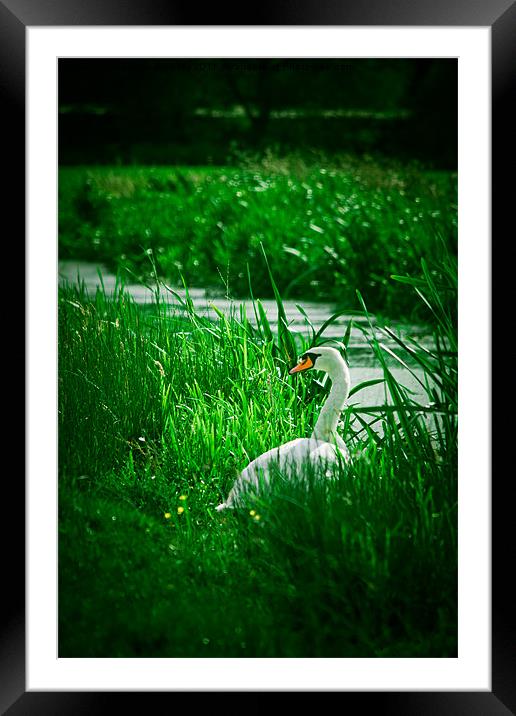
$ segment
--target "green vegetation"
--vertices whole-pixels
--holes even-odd
[[[409,278],[402,261],[395,271],[406,304],[420,302],[434,316],[434,347],[399,339],[395,359],[367,327],[363,331],[383,371],[388,405],[357,407],[361,386],[355,386],[341,429],[355,459],[335,482],[316,482],[308,491],[295,482],[275,484],[271,493],[245,510],[216,514],[215,509],[247,462],[274,445],[309,435],[327,390],[313,371],[292,380],[286,370],[307,345],[280,320],[279,335],[275,337],[257,303],[258,327],[253,328],[242,311],[213,322],[198,316],[187,297],[182,312],[171,312],[160,302],[150,311],[137,307],[120,287],[112,301],[100,291],[90,300],[79,286],[59,291],[59,656],[64,657],[451,657],[457,654],[457,421],[456,268],[449,254],[436,279],[426,262],[418,263],[416,278]],[[338,200],[329,188],[346,181],[339,175],[320,175],[321,191],[312,177],[306,182],[319,197],[307,219],[308,191],[297,184],[284,205],[279,202],[290,178],[278,176],[262,194],[250,189],[260,184],[251,174],[239,173],[237,183],[225,172],[136,171],[100,172],[89,173],[91,222],[81,215],[85,252],[98,229],[101,253],[108,226],[121,231],[112,258],[127,250],[124,241],[141,241],[140,228],[148,226],[150,246],[166,261],[181,261],[184,273],[196,276],[184,253],[186,246],[205,276],[216,269],[207,262],[210,251],[237,251],[238,237],[230,208],[242,200],[236,221],[247,240],[246,217],[265,208],[258,197],[269,191],[272,200],[262,218],[263,242],[274,251],[283,250],[277,236],[285,228],[284,244],[301,251],[300,238],[294,246],[291,218],[303,207],[295,225],[305,233],[311,222],[324,230],[324,246],[330,239],[337,213],[326,223],[319,199]],[[71,197],[83,196],[86,171],[62,173],[62,221],[71,237]],[[418,364],[425,401],[421,404],[392,376],[392,360]],[[167,230],[181,239],[158,252]],[[267,222],[275,205],[280,216],[273,228]],[[222,215],[226,221],[217,238],[214,220]],[[97,225],[96,200],[107,218]],[[363,218],[375,214],[370,204],[358,213]],[[302,258],[290,254],[298,276]],[[201,242],[209,235],[213,238],[209,252]],[[278,284],[291,280],[286,270]],[[281,310],[281,290],[274,291]]]
[[[127,268],[140,278],[148,272],[148,252],[152,250],[161,275],[173,284],[180,284],[180,274],[190,286],[214,288],[240,298],[249,294],[247,265],[252,267],[254,293],[261,296],[271,293],[268,273],[260,252],[263,244],[284,298],[331,299],[340,307],[357,307],[355,290],[359,287],[371,311],[389,316],[427,319],[423,304],[389,278],[392,274],[420,275],[420,260],[423,256],[436,283],[443,283],[442,262],[456,251],[457,238],[456,175],[448,172],[425,172],[412,167],[355,159],[292,154],[282,159],[268,153],[252,161],[247,154],[239,158],[239,167],[173,168],[120,167],[114,168],[88,167],[60,168],[59,190],[60,258],[81,258],[105,262],[112,269]]]

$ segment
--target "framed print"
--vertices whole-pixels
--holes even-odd
[[[9,527],[9,543],[17,557],[4,632],[2,706],[9,714],[111,709],[125,691],[158,699],[165,692],[337,692],[393,713],[508,713],[516,708],[510,609],[501,561],[513,541],[502,507],[510,503],[491,461],[498,436],[491,419],[491,294],[491,213],[495,236],[511,203],[501,173],[510,141],[508,96],[513,68],[514,4],[500,0],[486,8],[459,2],[435,9],[418,2],[395,6],[266,8],[253,22],[208,11],[200,25],[188,11],[159,3],[109,3],[99,11],[76,3],[44,4],[11,0],[2,3],[1,67],[11,136],[9,206],[26,206],[27,394],[26,532]],[[312,480],[322,464],[327,481],[313,483],[306,501],[306,481],[273,482],[272,475],[293,468]],[[21,480],[10,485],[13,502],[21,503]],[[358,363],[366,348],[371,362]]]

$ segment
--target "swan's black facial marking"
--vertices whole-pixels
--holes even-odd
[[[310,359],[312,363],[312,367],[315,366],[316,361],[318,357],[320,357],[321,354],[311,352],[307,352],[302,356],[302,360],[306,360],[306,357]]]
[[[321,354],[310,352],[306,352],[308,353],[303,354],[299,360],[297,365],[289,371],[289,374],[293,375],[292,374],[313,368],[317,359]]]

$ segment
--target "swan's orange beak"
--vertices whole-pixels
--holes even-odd
[[[295,373],[303,371],[313,367],[313,363],[311,359],[307,356],[304,361],[303,361],[299,363],[293,368],[289,371],[290,376],[291,375]]]

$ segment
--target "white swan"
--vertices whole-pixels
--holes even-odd
[[[250,488],[255,491],[259,488],[261,480],[268,482],[271,473],[278,470],[283,474],[298,472],[309,465],[325,471],[332,465],[339,464],[341,460],[349,461],[349,452],[344,442],[336,430],[339,418],[349,393],[350,385],[350,376],[348,366],[337,349],[329,347],[318,347],[311,349],[300,358],[298,364],[288,372],[292,374],[313,368],[326,372],[331,379],[332,385],[329,395],[322,408],[311,437],[295,439],[264,453],[251,462],[241,473],[230,492],[226,501],[217,506],[217,511],[238,506]]]

